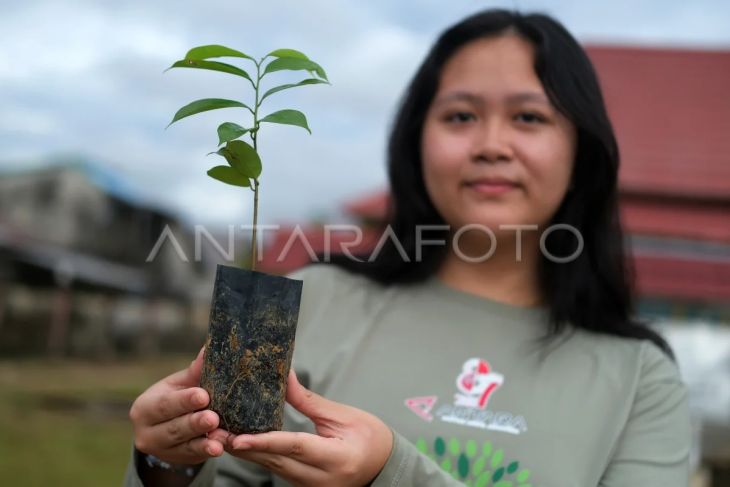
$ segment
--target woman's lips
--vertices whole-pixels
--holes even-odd
[[[466,182],[466,186],[476,192],[485,195],[497,195],[502,194],[517,188],[517,184],[507,181],[481,181]]]

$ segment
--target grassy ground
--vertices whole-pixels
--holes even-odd
[[[161,359],[105,364],[70,361],[0,361],[0,484],[19,486],[115,486],[120,485],[131,447],[131,426],[127,417],[128,408],[139,393],[164,376],[189,364],[191,357],[187,356]]]

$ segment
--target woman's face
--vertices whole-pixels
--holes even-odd
[[[474,40],[460,48],[443,67],[439,85],[424,122],[421,145],[424,182],[433,204],[453,230],[468,224],[486,225],[497,234],[510,232],[514,236],[514,230],[500,232],[500,225],[539,225],[541,229],[548,223],[560,204],[569,186],[575,152],[575,130],[572,123],[552,106],[533,68],[533,46],[515,34]]]

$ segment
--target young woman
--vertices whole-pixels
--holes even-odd
[[[285,432],[233,436],[218,428],[218,415],[207,409],[208,395],[198,387],[201,355],[187,368],[155,384],[138,398],[130,413],[135,429],[135,459],[128,470],[126,485],[469,486],[574,487],[687,486],[690,437],[687,395],[666,342],[634,319],[617,209],[618,150],[592,65],[574,38],[552,18],[491,9],[466,19],[442,33],[410,84],[391,130],[388,161],[393,201],[388,244],[369,260],[338,259],[337,265],[313,265],[293,275],[304,283],[294,364],[311,378],[309,392],[290,373],[287,400],[299,413],[288,410]],[[162,461],[196,467],[171,467]]]

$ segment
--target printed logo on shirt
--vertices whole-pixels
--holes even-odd
[[[493,411],[487,408],[490,399],[504,383],[505,377],[494,370],[486,360],[479,358],[470,358],[463,365],[460,373],[456,379],[457,392],[454,396],[454,404],[442,404],[433,414],[432,412],[438,401],[438,396],[423,396],[406,399],[404,404],[418,416],[428,422],[432,422],[435,417],[442,421],[466,426],[515,434],[520,434],[527,431],[527,422],[523,416],[517,416],[507,412]]]

